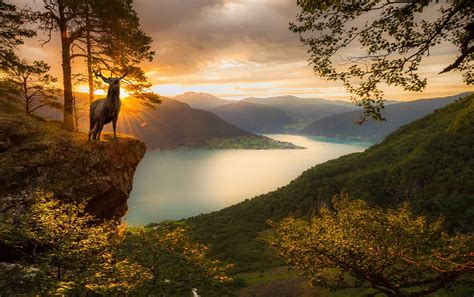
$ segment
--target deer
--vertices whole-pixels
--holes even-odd
[[[114,135],[114,139],[116,139],[116,126],[121,107],[120,94],[120,81],[129,74],[127,68],[125,72],[121,77],[111,77],[107,78],[102,75],[100,70],[94,73],[97,78],[101,78],[104,82],[108,84],[109,86],[106,98],[96,100],[90,104],[90,128],[88,136],[89,142],[91,139],[91,135],[93,140],[100,140],[101,133],[104,126],[112,121]]]

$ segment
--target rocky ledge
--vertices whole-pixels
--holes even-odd
[[[63,201],[79,201],[88,200],[88,211],[100,218],[106,219],[123,217],[127,210],[127,200],[132,189],[133,178],[136,167],[143,157],[146,150],[145,144],[141,140],[121,135],[116,141],[108,134],[102,142],[88,143],[85,133],[71,133],[64,130],[59,123],[45,121],[40,118],[23,115],[20,109],[5,105],[0,105],[0,208],[4,210],[18,204],[31,192],[40,190],[51,193]]]

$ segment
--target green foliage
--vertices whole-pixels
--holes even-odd
[[[211,246],[211,254],[222,260],[229,260],[237,264],[235,271],[259,270],[279,264],[275,259],[273,252],[265,247],[258,239],[269,226],[265,222],[269,219],[276,221],[292,215],[296,217],[310,217],[317,214],[321,205],[328,205],[334,195],[343,192],[380,206],[395,206],[407,200],[416,214],[424,213],[430,219],[444,217],[446,226],[449,231],[472,232],[474,211],[472,207],[474,180],[474,96],[469,96],[399,129],[387,137],[382,143],[375,145],[364,152],[351,154],[316,166],[306,171],[288,185],[273,192],[250,199],[220,211],[191,218],[186,221],[192,228],[192,238]]]
[[[93,293],[127,294],[139,286],[148,276],[147,271],[137,264],[116,258],[116,250],[121,239],[116,226],[113,222],[97,222],[92,216],[85,213],[86,203],[73,204],[61,203],[49,195],[39,194],[35,196],[32,206],[23,215],[7,217],[2,226],[2,241],[12,248],[19,247],[23,250],[24,256],[20,262],[20,278],[30,273],[30,279],[35,285],[32,291],[44,295],[63,295]]]
[[[60,109],[62,106],[59,102],[59,98],[60,90],[52,86],[58,80],[49,74],[50,66],[43,61],[35,61],[30,64],[26,60],[18,58],[15,54],[10,53],[6,55],[4,60],[0,62],[0,69],[5,73],[4,86],[10,87],[0,88],[0,92],[12,96],[19,95],[22,99],[26,115],[30,114],[39,109],[45,107]]]
[[[152,38],[143,31],[140,27],[139,18],[133,7],[133,0],[86,0],[83,9],[87,17],[84,29],[85,33],[78,39],[78,43],[84,44],[85,52],[76,56],[83,56],[90,61],[92,68],[110,70],[112,75],[121,75],[126,66],[129,71],[126,80],[124,80],[126,88],[139,102],[148,107],[153,107],[161,102],[158,96],[149,90],[152,85],[148,82],[143,70],[138,65],[144,61],[152,61],[155,53],[151,48]],[[88,75],[93,76],[92,70]]]
[[[459,55],[443,72],[454,70],[463,71],[466,84],[472,84],[473,60],[474,47],[472,44],[474,28],[472,20],[474,6],[467,0],[456,1],[452,0],[441,3],[430,1],[387,1],[383,0],[355,1],[330,1],[300,0],[296,2],[301,9],[295,23],[290,24],[290,30],[298,34],[311,55],[309,60],[316,75],[331,80],[341,80],[346,89],[353,94],[353,100],[365,110],[362,120],[372,117],[376,120],[384,120],[379,111],[384,107],[383,92],[379,89],[380,84],[400,87],[408,91],[422,91],[426,85],[426,79],[419,76],[419,65],[432,49],[441,43],[448,43],[459,49]],[[356,54],[349,56],[343,50],[352,45],[361,49],[350,51]],[[433,9],[437,9],[438,17],[432,17]]]
[[[22,10],[18,10],[15,5],[7,3],[6,4],[4,0],[0,0],[0,23],[2,24],[0,27],[0,62],[5,59],[6,55],[10,55],[15,50],[17,46],[23,44],[23,38],[28,37],[33,37],[36,33],[32,30],[30,30],[25,27],[25,23],[27,22],[27,13]]]
[[[25,210],[2,212],[0,234],[0,246],[17,256],[12,263],[0,265],[0,292],[9,294],[42,295],[61,295],[148,296],[152,295],[179,296],[190,294],[192,289],[196,289],[207,296],[232,296],[231,279],[226,276],[226,266],[219,262],[207,259],[207,246],[191,242],[184,229],[159,226],[152,229],[134,229],[124,233],[120,231],[115,221],[99,221],[85,212],[87,202],[77,203],[63,203],[45,194],[39,193],[34,195],[30,205]]]
[[[282,257],[291,265],[304,272],[310,277],[313,284],[334,290],[367,287],[375,289],[371,294],[381,293],[391,296],[424,296],[444,288],[448,288],[463,281],[473,280],[471,275],[474,271],[474,257],[469,254],[474,239],[472,235],[450,235],[443,229],[441,220],[430,222],[423,216],[415,216],[405,202],[400,208],[385,210],[370,206],[362,200],[350,200],[346,194],[334,198],[332,202],[333,210],[326,207],[321,208],[320,214],[312,218],[310,222],[304,220],[291,218],[284,219],[281,223],[274,225],[276,235],[271,244],[278,248]]]
[[[87,62],[89,85],[91,91],[94,87],[92,76],[92,63],[104,64],[110,71],[122,70],[126,65],[133,69],[132,75],[138,83],[132,89],[138,99],[144,99],[148,106],[159,103],[157,96],[146,89],[150,86],[144,80],[143,72],[135,65],[128,65],[128,63],[135,63],[144,59],[151,59],[154,53],[150,50],[151,38],[140,30],[137,16],[133,8],[133,0],[107,0],[101,1],[89,0],[85,1],[65,0],[43,0],[44,10],[30,12],[30,19],[37,24],[39,29],[46,32],[47,38],[43,45],[51,40],[52,34],[56,31],[60,33],[63,76],[64,102],[64,123],[67,129],[71,131],[77,129],[73,112],[74,99],[72,92],[72,62],[78,58],[86,58]]]
[[[231,280],[226,274],[227,266],[218,261],[213,261],[208,259],[207,255],[208,247],[191,241],[184,228],[166,224],[161,224],[150,228],[128,229],[122,252],[128,258],[146,268],[152,276],[140,289],[140,293],[147,296],[160,292],[166,296],[183,296],[190,293],[194,289],[204,296],[214,296],[231,295],[226,286]]]

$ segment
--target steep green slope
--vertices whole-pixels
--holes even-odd
[[[301,134],[334,138],[338,138],[361,139],[373,141],[380,141],[386,136],[400,127],[433,112],[436,109],[441,108],[453,102],[459,98],[465,97],[468,93],[464,93],[453,96],[441,98],[425,99],[418,100],[388,105],[382,112],[387,121],[383,122],[379,122],[370,120],[363,125],[353,125],[360,117],[360,111],[352,111],[329,116],[317,120],[307,127],[301,130]]]
[[[274,253],[256,239],[269,226],[265,223],[268,219],[277,220],[290,215],[305,216],[316,214],[320,205],[327,203],[334,194],[342,192],[348,193],[355,198],[362,198],[376,204],[388,206],[408,200],[416,211],[424,213],[429,216],[444,215],[450,230],[470,231],[474,230],[472,222],[474,214],[474,95],[471,95],[397,130],[380,143],[361,153],[355,153],[316,166],[308,170],[288,185],[270,193],[256,197],[220,211],[191,218],[187,222],[193,229],[193,235],[201,241],[212,245],[214,253],[217,257],[238,263],[237,271],[253,270],[271,266]]]

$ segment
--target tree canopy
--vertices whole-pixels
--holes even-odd
[[[76,129],[73,114],[73,94],[72,90],[73,76],[72,61],[77,58],[86,58],[88,62],[88,77],[91,93],[93,88],[92,77],[92,69],[93,63],[106,64],[108,69],[113,71],[118,69],[122,72],[125,67],[132,66],[131,76],[137,83],[132,91],[137,94],[138,99],[144,99],[149,106],[160,102],[156,95],[146,91],[149,86],[143,73],[136,64],[144,60],[153,58],[153,53],[150,46],[152,40],[139,28],[139,19],[133,8],[133,0],[106,0],[102,1],[88,0],[79,1],[69,0],[43,0],[45,10],[37,11],[31,14],[31,19],[38,23],[40,29],[46,32],[48,37],[45,43],[49,41],[54,31],[59,32],[61,44],[61,55],[63,75],[64,103],[64,125],[70,130]]]
[[[318,215],[309,222],[300,219],[288,218],[275,226],[276,238],[273,243],[280,251],[282,256],[288,263],[305,272],[314,284],[334,290],[365,287],[374,289],[373,296],[380,292],[389,296],[424,296],[459,283],[471,281],[474,270],[474,261],[469,249],[474,237],[468,235],[449,235],[442,227],[442,220],[428,221],[424,216],[415,216],[406,202],[400,208],[384,210],[370,206],[362,200],[351,200],[346,194],[334,198],[332,202],[333,208],[323,207]]]
[[[3,0],[0,0],[0,23],[2,24],[0,27],[0,59],[4,59],[6,54],[11,52],[19,45],[23,44],[23,38],[32,37],[35,35],[35,32],[25,27],[25,24],[28,20],[26,14],[22,11],[17,9],[14,5],[7,3]]]
[[[51,194],[40,192],[26,195],[22,201],[2,209],[0,213],[0,246],[5,247],[17,257],[8,265],[0,265],[0,289],[2,293],[17,295],[101,296],[179,296],[190,295],[193,289],[206,296],[233,296],[230,286],[232,279],[226,275],[227,265],[221,262],[210,259],[207,254],[208,247],[192,241],[184,228],[170,225],[162,225],[151,228],[134,228],[125,232],[115,220],[103,221],[87,213],[87,201],[67,203],[54,198]]]
[[[455,70],[462,71],[466,84],[473,84],[474,32],[474,3],[468,0],[425,1],[401,0],[359,0],[355,1],[315,0],[297,0],[300,9],[295,22],[290,24],[290,30],[300,35],[301,40],[310,54],[309,61],[316,75],[329,80],[340,81],[351,94],[353,100],[364,108],[363,121],[369,117],[379,120],[384,120],[380,112],[384,105],[383,92],[380,88],[381,84],[400,87],[408,91],[422,91],[426,86],[427,80],[420,75],[418,70],[422,61],[439,45],[450,45],[458,50],[458,56],[440,72],[442,73]]]
[[[106,69],[112,74],[122,73],[126,67],[129,71],[125,84],[128,91],[145,105],[151,106],[159,102],[158,97],[149,91],[150,85],[143,71],[138,65],[144,61],[152,61],[155,53],[151,48],[152,41],[151,37],[141,30],[138,16],[133,7],[133,0],[109,0],[105,1],[87,0],[84,4],[84,33],[77,41],[74,48],[75,52],[71,58],[78,58],[85,57],[88,67],[87,78],[89,86],[90,99],[93,100],[93,92],[96,86],[100,86],[101,81],[94,83],[93,70]]]
[[[4,88],[0,87],[1,93],[10,93],[6,95],[10,97],[18,96],[23,100],[23,104],[26,114],[30,114],[39,109],[47,106],[58,109],[62,107],[59,101],[60,90],[53,85],[58,79],[49,74],[50,66],[43,61],[33,61],[33,63],[28,63],[25,59],[21,59],[11,52],[4,57],[7,57],[0,62],[0,69],[6,74],[5,83],[9,84],[10,88]]]

